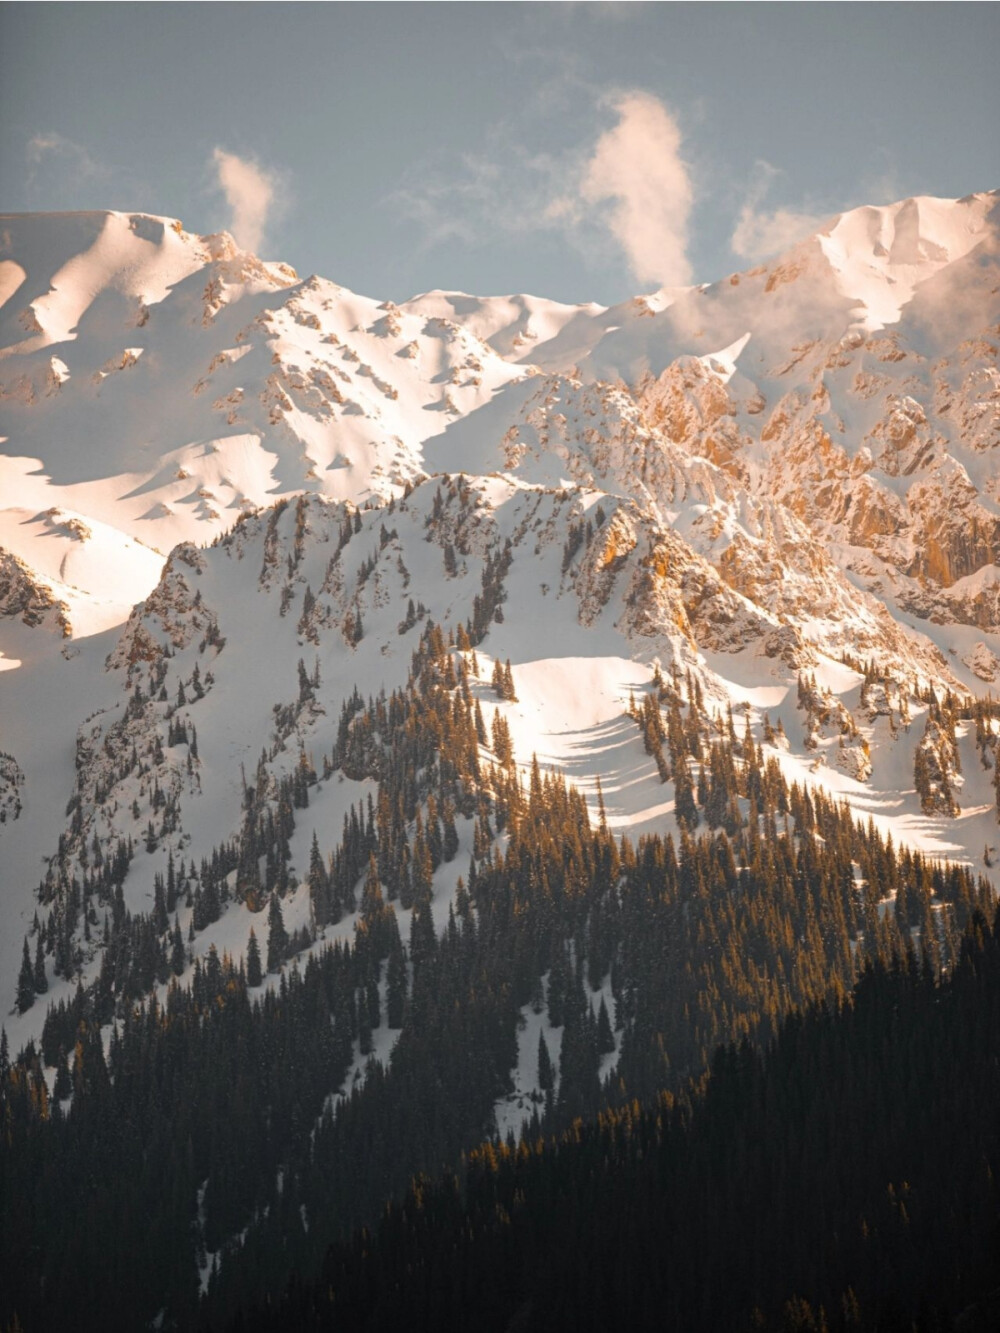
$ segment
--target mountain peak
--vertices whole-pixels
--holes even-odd
[[[968,196],[959,200],[915,196],[884,207],[865,206],[840,215],[816,235],[823,252],[835,275],[840,292],[863,303],[866,311],[859,324],[870,331],[895,323],[919,285],[970,253],[975,247],[997,235],[998,193],[992,192]]]
[[[1000,681],[1000,390],[997,379],[996,193],[955,201],[921,198],[849,211],[776,260],[705,286],[664,290],[606,307],[433,291],[396,305],[243,252],[227,233],[197,237],[176,222],[136,213],[88,213],[0,219],[0,391],[7,435],[0,461],[0,661],[12,821],[2,834],[11,883],[29,887],[65,833],[67,799],[75,790],[86,819],[132,837],[132,806],[150,795],[86,776],[132,730],[155,755],[178,827],[150,837],[129,878],[130,902],[140,902],[165,846],[199,859],[240,817],[239,763],[253,773],[263,748],[280,769],[288,743],[329,751],[346,694],[403,685],[418,622],[479,635],[483,660],[514,661],[522,700],[504,700],[516,762],[537,754],[571,777],[601,783],[612,821],[677,832],[672,789],[634,732],[627,692],[649,690],[655,663],[695,680],[717,714],[741,707],[762,739],[767,711],[785,728],[779,759],[794,780],[834,791],[904,842],[972,861],[994,834],[993,795],[965,732],[952,749],[910,722],[928,711],[928,690],[968,702]],[[193,682],[203,768],[177,772],[162,714]],[[914,753],[922,744],[942,777],[926,810],[914,793]],[[315,662],[328,686],[320,698],[309,684]],[[19,960],[1,955],[0,975],[16,976]],[[145,702],[128,704],[140,679]]]

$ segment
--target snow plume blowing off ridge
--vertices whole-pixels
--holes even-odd
[[[687,256],[688,222],[694,196],[688,168],[681,156],[681,134],[675,119],[658,99],[644,92],[628,92],[614,101],[619,123],[599,137],[584,170],[580,188],[583,199],[592,204],[613,199],[608,226],[624,250],[636,280],[668,285],[685,285],[691,281],[691,269]]]
[[[229,229],[240,246],[256,254],[261,251],[267,224],[275,196],[275,181],[273,176],[255,163],[216,147],[212,153],[217,172],[219,188],[223,191],[232,213]]]
[[[754,180],[741,209],[730,243],[731,250],[738,258],[754,261],[788,249],[818,230],[826,219],[824,215],[797,212],[781,207],[771,210],[762,207],[772,181],[781,173],[766,161],[761,160],[756,163]]]

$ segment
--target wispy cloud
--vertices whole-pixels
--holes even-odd
[[[426,248],[457,241],[472,247],[486,245],[501,237],[543,231],[560,233],[590,262],[607,266],[617,250],[638,283],[676,284],[691,280],[687,255],[688,223],[694,196],[690,174],[681,154],[681,135],[676,119],[660,100],[643,91],[625,91],[596,103],[605,120],[610,109],[615,122],[589,140],[558,153],[532,153],[510,127],[498,126],[483,154],[464,154],[457,163],[434,166],[425,162],[391,197],[391,202],[420,226]],[[595,102],[590,98],[590,116],[595,113]]]
[[[530,179],[530,165],[514,149],[515,162],[504,167],[489,157],[466,153],[460,155],[457,172],[447,174],[422,164],[420,171],[390,195],[390,202],[401,210],[421,228],[423,248],[428,249],[453,241],[473,246],[502,231],[513,233],[531,230],[537,226],[530,203],[538,184]],[[509,187],[513,175],[521,176],[521,189],[515,193]]]
[[[730,247],[734,254],[743,259],[756,260],[785,250],[815,232],[830,215],[778,207],[769,209],[763,205],[773,183],[782,173],[768,162],[759,159],[755,165],[754,178],[738,215],[736,225],[730,240]]]
[[[896,202],[916,194],[930,193],[926,181],[902,171],[893,154],[883,146],[872,149],[870,169],[861,180],[858,191],[859,198],[876,205],[882,205]]]
[[[258,254],[263,246],[268,225],[274,218],[278,180],[277,173],[262,166],[252,159],[244,158],[216,146],[212,155],[218,187],[224,194],[231,213],[229,229],[240,246]]]
[[[612,104],[618,118],[615,126],[601,134],[586,162],[576,194],[555,200],[549,207],[550,216],[580,220],[586,209],[598,209],[597,216],[620,244],[634,277],[641,283],[655,282],[669,286],[689,283],[692,271],[687,256],[689,219],[694,197],[689,169],[681,154],[682,137],[676,120],[660,100],[645,92],[629,92],[616,97]]]
[[[28,169],[27,187],[32,192],[43,184],[43,177],[56,176],[63,189],[77,188],[92,182],[106,180],[110,174],[108,168],[98,160],[82,145],[54,130],[35,133],[28,141],[25,152]]]

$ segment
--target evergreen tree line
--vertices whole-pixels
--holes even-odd
[[[226,1244],[256,1215],[281,1211],[280,1173],[292,1150],[306,1151],[309,1133],[332,1089],[343,1082],[359,1036],[382,1021],[377,983],[385,959],[402,954],[395,914],[373,896],[359,925],[354,948],[329,944],[281,976],[278,987],[254,998],[245,971],[212,949],[186,988],[173,981],[162,1006],[154,996],[127,1009],[123,1021],[113,1026],[107,1051],[92,999],[79,987],[75,1001],[47,1026],[41,1050],[30,1046],[11,1064],[4,1039],[0,1066],[0,1251],[4,1258],[4,1279],[0,1286],[0,1328],[17,1314],[24,1329],[73,1328],[135,1329],[166,1309],[172,1327],[192,1325],[198,1296],[198,1260]],[[42,1063],[56,1066],[55,1092],[49,1096]],[[61,1034],[73,1030],[71,1070]],[[401,998],[385,1019],[403,1021]]]
[[[377,1226],[329,1249],[318,1282],[292,1281],[281,1301],[242,1312],[230,1326],[231,1333],[263,1333],[286,1328],[381,1333],[400,1328],[461,1331],[638,1329],[746,1333],[986,1333],[997,1326],[1000,1266],[1000,911],[991,925],[978,910],[969,923],[954,970],[940,984],[913,951],[867,962],[850,995],[788,1014],[765,1050],[743,1042],[718,1048],[709,1075],[682,1094],[626,1103],[587,1123],[577,1120],[559,1136],[524,1138],[516,1147],[489,1140],[467,1155],[462,1176],[416,1177],[401,1200],[386,1205]]]
[[[203,1310],[213,1321],[281,1289],[293,1267],[315,1272],[329,1239],[373,1218],[416,1172],[450,1166],[494,1130],[494,1103],[509,1090],[522,1009],[545,1010],[559,1044],[538,1049],[542,1092],[530,1134],[555,1134],[578,1118],[668,1089],[678,1094],[705,1069],[718,1042],[771,1039],[790,1009],[847,994],[866,956],[885,961],[919,939],[929,976],[956,967],[961,931],[989,891],[965,870],[933,864],[856,825],[846,809],[785,782],[748,733],[738,742],[731,717],[709,726],[693,685],[670,701],[666,729],[673,767],[690,777],[693,813],[677,848],[671,838],[615,839],[602,817],[595,828],[581,794],[533,765],[525,787],[514,770],[503,727],[493,725],[494,764],[479,758],[489,740],[471,683],[477,667],[468,629],[451,645],[431,623],[424,630],[407,690],[364,703],[354,695],[325,768],[378,779],[378,800],[348,814],[342,841],[325,863],[316,840],[308,879],[315,912],[361,909],[353,949],[324,949],[282,978],[277,998],[249,996],[260,979],[259,948],[248,955],[249,974],[213,957],[161,1006],[136,1000],[163,964],[152,944],[172,953],[180,930],[170,927],[170,896],[201,894],[213,913],[230,892],[269,907],[267,969],[276,972],[295,943],[284,934],[279,895],[289,885],[287,839],[315,776],[304,755],[295,773],[274,781],[263,758],[245,796],[242,834],[195,868],[169,869],[148,918],[115,912],[101,981],[50,1012],[40,1052],[31,1047],[14,1063],[4,1084],[0,1206],[18,1270],[3,1316],[18,1314],[27,1330],[59,1326],[59,1310],[80,1310],[79,1328],[104,1305],[113,1312],[101,1327],[134,1327],[163,1309],[165,1327],[190,1325],[196,1308],[199,1245],[215,1254]],[[435,866],[454,855],[458,812],[474,819],[474,854],[443,934],[435,935],[429,890]],[[383,1024],[400,1031],[389,1067],[372,1062],[335,1108],[327,1100]],[[82,1242],[69,1239],[86,1200],[101,1222]],[[392,899],[413,908],[407,948],[400,938]],[[120,1025],[105,1061],[99,1031],[117,1015]],[[614,998],[614,1019],[593,997],[607,978]],[[54,1066],[61,1096],[49,1101],[42,1065]],[[602,1060],[615,1048],[618,1066],[601,1083]]]
[[[305,1272],[318,1261],[324,1238],[344,1231],[346,1196],[360,1216],[373,1217],[381,1199],[403,1190],[415,1162],[432,1169],[455,1160],[479,1127],[489,1130],[494,1099],[508,1088],[520,1012],[527,1005],[546,1009],[550,1023],[562,1029],[558,1056],[540,1046],[539,1084],[547,1094],[528,1133],[554,1132],[578,1117],[671,1087],[677,1091],[706,1066],[717,1041],[771,1038],[789,1008],[847,994],[866,955],[884,962],[924,933],[922,957],[929,975],[955,967],[961,930],[989,892],[964,869],[937,866],[856,825],[844,807],[785,785],[775,764],[762,771],[755,756],[722,764],[765,810],[731,841],[723,829],[699,839],[685,837],[678,855],[670,839],[616,840],[604,825],[592,827],[581,795],[533,765],[527,791],[509,769],[492,771],[492,807],[476,816],[484,838],[443,937],[436,941],[426,911],[416,913],[409,951],[415,975],[404,1025],[389,1069],[374,1068],[334,1115],[324,1116],[312,1138],[309,1156],[286,1172],[285,1192],[308,1222],[293,1240]],[[209,1289],[207,1308],[213,1318],[277,1288],[291,1242],[280,1218],[268,1216],[247,1230],[242,1249],[227,1254]],[[594,1013],[593,992],[610,972],[618,1030],[618,1068],[601,1083],[601,1058],[617,1043],[606,1011]],[[500,830],[508,837],[503,854],[493,842]]]

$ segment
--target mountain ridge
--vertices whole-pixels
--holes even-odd
[[[781,721],[772,749],[789,774],[848,798],[860,816],[934,854],[981,866],[994,833],[992,721],[973,736],[971,704],[1000,677],[1000,338],[995,193],[839,214],[819,233],[770,263],[714,282],[605,307],[427,292],[405,303],[378,302],[262,261],[225,235],[196,238],[175,222],[133,213],[0,218],[0,403],[8,426],[0,463],[0,544],[17,572],[0,619],[0,683],[11,718],[0,741],[13,763],[0,852],[15,884],[0,966],[9,1008],[22,935],[37,911],[33,887],[51,871],[57,844],[76,855],[99,833],[154,845],[136,853],[126,901],[138,911],[167,855],[184,845],[203,855],[222,828],[239,826],[240,771],[294,734],[304,746],[325,746],[340,703],[363,680],[371,690],[404,684],[409,604],[454,634],[505,561],[485,666],[511,659],[521,699],[496,704],[525,775],[532,755],[598,793],[614,826],[678,831],[672,782],[663,783],[628,712],[662,669],[693,674],[708,701],[706,717],[744,708],[757,735]],[[144,707],[145,744],[165,749],[158,796],[149,782],[101,774],[101,749],[140,723],[127,702],[137,682],[150,697]],[[197,763],[168,746],[171,705],[152,707],[217,656],[216,684],[186,704],[199,735]],[[282,741],[274,712],[295,702],[297,660],[322,671],[323,709],[306,713]],[[954,743],[932,728],[927,693],[951,694],[967,709]],[[245,947],[246,908],[191,944],[197,954],[215,937],[238,954]],[[176,788],[179,825],[145,839],[151,803]],[[918,750],[932,758],[933,788],[918,794],[913,780]],[[293,868],[303,876],[309,829],[292,845]],[[11,1020],[12,1035],[34,1030],[39,1007]],[[294,924],[308,925],[308,895],[289,908]],[[98,947],[81,948],[84,971],[98,964]],[[455,884],[440,885],[439,926]]]

